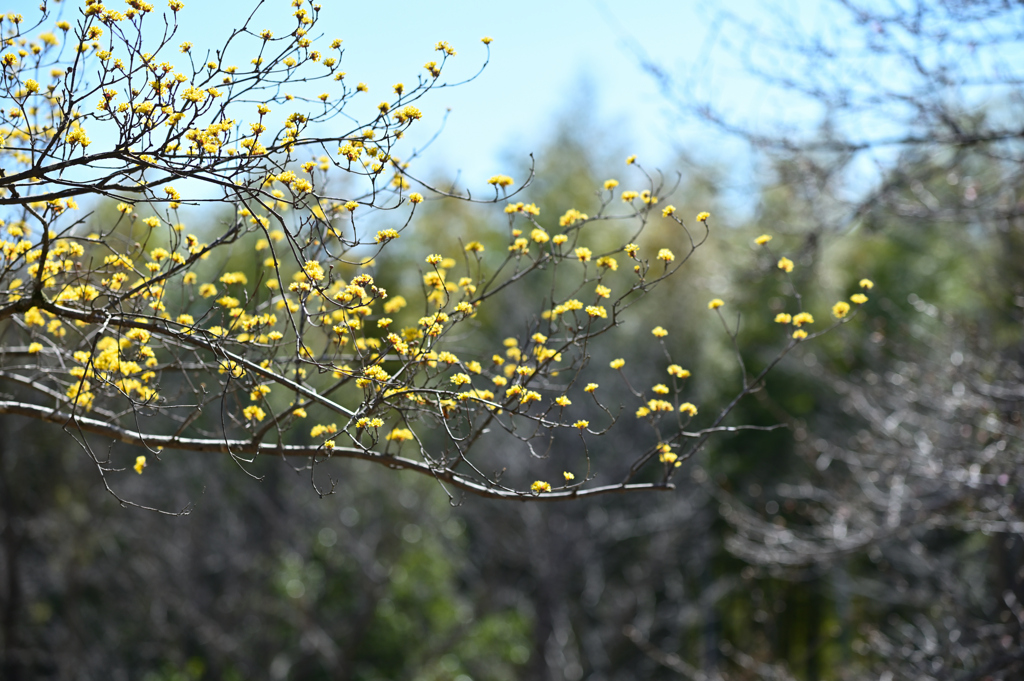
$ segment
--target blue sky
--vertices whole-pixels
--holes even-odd
[[[587,117],[610,129],[650,166],[671,165],[680,146],[695,151],[721,141],[709,139],[709,130],[685,125],[672,113],[652,80],[624,44],[630,39],[638,41],[653,59],[682,75],[701,67],[702,37],[713,15],[705,3],[657,1],[633,4],[608,0],[524,0],[515,4],[484,2],[410,2],[373,6],[368,3],[346,3],[324,0],[319,26],[327,40],[342,37],[346,51],[343,62],[348,82],[367,82],[373,104],[388,96],[395,82],[414,82],[424,62],[437,57],[432,48],[437,40],[448,40],[459,52],[446,68],[445,76],[470,75],[487,55],[479,38],[492,36],[490,65],[478,79],[468,85],[434,92],[420,103],[426,117],[410,140],[415,143],[432,134],[445,109],[451,108],[447,129],[425,157],[427,168],[461,169],[466,182],[509,170],[504,161],[509,153],[522,157],[542,149],[560,119],[569,116]],[[256,4],[242,0],[203,5],[189,0],[180,16],[181,34],[200,46],[214,46]],[[290,17],[287,5],[279,0],[262,8],[253,27],[279,29]],[[719,83],[742,100],[742,82],[726,78]],[[756,2],[730,3],[732,11],[755,11]]]

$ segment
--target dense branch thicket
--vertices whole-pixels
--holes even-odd
[[[498,240],[461,236],[459,253],[422,253],[418,287],[400,292],[382,287],[391,254],[427,198],[480,202],[468,191],[443,191],[410,174],[410,158],[399,157],[404,133],[424,117],[415,103],[444,82],[456,50],[443,40],[413,85],[400,84],[362,120],[349,111],[371,95],[343,71],[341,39],[318,50],[311,39],[321,8],[294,1],[291,30],[274,32],[259,27],[261,3],[216,51],[203,55],[176,34],[181,2],[172,0],[162,20],[150,3],[131,0],[123,13],[91,0],[80,8],[5,17],[2,197],[7,235],[0,281],[4,349],[0,375],[9,387],[0,411],[60,424],[90,455],[112,493],[107,474],[132,468],[104,452],[95,435],[140,447],[134,467],[138,473],[171,450],[227,453],[243,466],[260,453],[304,457],[316,491],[328,494],[334,482],[315,467],[331,457],[360,458],[433,476],[445,487],[493,497],[558,499],[633,489],[670,488],[675,469],[717,432],[747,427],[725,421],[742,398],[759,389],[772,366],[807,335],[814,318],[795,295],[775,359],[757,373],[741,368],[741,385],[735,397],[707,416],[686,398],[689,370],[674,362],[657,327],[650,344],[664,348],[666,379],[649,389],[630,388],[652,435],[629,454],[632,463],[621,479],[596,486],[586,440],[605,433],[619,417],[586,372],[592,344],[624,322],[630,306],[682,267],[709,236],[707,212],[689,224],[658,199],[673,188],[630,158],[627,163],[639,190],[619,191],[616,179],[597,187],[591,216],[570,206],[555,222],[543,219],[535,205],[513,200],[513,178],[496,174],[486,203],[503,204],[506,232]],[[557,453],[564,481],[503,480],[504,464],[486,453],[500,437],[513,438],[538,459]],[[536,296],[528,319],[510,319],[506,339],[474,339],[474,317],[518,289]],[[675,227],[671,243],[650,245],[643,234],[652,220],[670,220]],[[851,308],[843,301],[833,309],[839,324]],[[348,131],[323,136],[325,122]],[[793,263],[782,257],[778,267],[788,274]],[[737,321],[724,326],[735,343]]]
[[[709,486],[733,531],[725,546],[734,556],[774,576],[785,575],[821,603],[825,591],[837,611],[856,601],[878,617],[861,625],[853,650],[874,673],[893,678],[1017,679],[1024,669],[1024,578],[1021,473],[1024,457],[1021,329],[1024,148],[1021,45],[1024,40],[1024,6],[997,0],[875,3],[839,0],[809,21],[813,30],[793,30],[804,19],[778,7],[773,21],[754,23],[723,10],[710,44],[732,47],[769,96],[814,113],[817,124],[751,120],[738,111],[686,96],[693,90],[655,63],[645,64],[670,98],[689,113],[750,144],[769,170],[756,221],[786,224],[785,234],[804,240],[803,255],[818,261],[872,261],[884,294],[863,351],[829,364],[822,390],[831,400],[807,420],[807,436],[795,451],[796,470],[775,478],[763,497]],[[808,653],[808,679],[818,675],[819,652]]]

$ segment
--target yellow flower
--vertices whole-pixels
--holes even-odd
[[[185,100],[194,103],[202,102],[206,95],[206,92],[195,87],[189,87],[182,92],[180,96]]]
[[[678,467],[682,463],[678,461],[678,455],[670,450],[669,445],[664,445],[659,452],[659,461],[668,464],[673,464]]]
[[[421,203],[424,199],[423,195],[416,192],[414,192],[409,195],[409,201],[414,204]]]
[[[802,340],[807,338],[807,332],[801,329],[794,332],[791,336],[796,340]]]
[[[654,336],[661,338],[667,336],[668,332],[660,325],[653,328],[651,332]]]
[[[496,175],[489,178],[488,183],[489,184],[502,187],[506,187],[512,185],[514,182],[513,178],[505,175]]]
[[[619,358],[610,362],[610,367],[617,370],[622,368],[625,363],[625,359]]]
[[[768,243],[772,239],[771,235],[763,234],[755,239],[755,243],[758,245],[763,245]]]
[[[664,208],[662,212],[663,217],[668,217],[672,215],[677,210],[673,205],[669,205]]]
[[[539,494],[551,491],[551,485],[544,481],[538,480],[533,482],[531,486],[531,490],[535,493]]]
[[[710,212],[704,211],[699,213],[696,217],[696,221],[700,222],[704,222],[711,217]]]
[[[482,44],[489,45],[493,40],[490,36],[486,36],[481,39]]]
[[[618,186],[619,184],[618,180],[614,179],[607,179],[603,184],[604,190],[612,190]]]
[[[856,293],[851,296],[850,299],[853,303],[858,304],[858,305],[867,302],[868,298],[867,296],[861,293]]]
[[[777,266],[778,268],[783,270],[788,273],[793,272],[794,264],[789,258],[783,257],[778,261]]]
[[[436,265],[440,264],[443,260],[442,256],[438,254],[430,254],[425,260],[425,262],[432,265]]]
[[[686,413],[691,417],[695,416],[698,412],[697,407],[693,404],[689,402],[685,402],[679,406],[679,411],[682,413]]]
[[[43,344],[36,342],[34,342],[29,345],[28,350],[29,354],[34,354],[40,352],[43,348]]]
[[[833,305],[832,310],[833,315],[837,318],[842,318],[846,316],[850,310],[850,306],[847,302],[843,301],[839,301]]]
[[[590,249],[586,247],[577,247],[575,250],[575,254],[579,261],[583,262],[587,262],[592,258],[592,253]]]
[[[658,253],[657,258],[666,262],[666,263],[671,262],[675,259],[673,252],[669,249],[665,248],[661,248]]]
[[[571,405],[571,400],[564,395],[557,397],[555,403],[562,407],[565,407]]]
[[[785,324],[789,324],[792,320],[792,316],[787,313],[778,313],[774,319],[775,323]]]
[[[684,369],[680,366],[676,364],[672,364],[666,369],[669,374],[678,378],[688,378],[691,374],[689,370]]]
[[[559,219],[559,225],[563,227],[569,226],[577,222],[589,219],[588,215],[570,207]]]
[[[792,321],[793,325],[799,327],[804,324],[813,324],[814,322],[813,316],[807,312],[802,312],[793,316]]]
[[[243,410],[243,414],[247,420],[251,420],[262,421],[265,417],[265,411],[258,406],[254,405],[250,405]]]
[[[873,288],[874,284],[871,280],[865,278],[860,280],[859,285],[862,288],[869,290]]]
[[[652,391],[658,394],[668,394],[670,391],[668,387],[664,384],[659,383],[652,387]]]
[[[718,298],[710,300],[708,304],[708,309],[714,310],[719,308],[724,305],[724,301]]]
[[[321,281],[325,275],[324,271],[321,265],[316,261],[306,261],[303,266],[303,271],[310,280],[315,281]]]
[[[573,473],[565,471],[563,474],[564,478],[567,482],[570,481],[574,480],[575,477]]]
[[[398,428],[392,430],[386,437],[385,439],[391,441],[396,441],[401,442],[413,439],[413,433],[408,429]]]
[[[631,165],[635,163],[638,156],[634,155],[630,155],[626,160],[626,165]]]
[[[574,428],[575,427],[582,430],[583,429],[588,427],[589,425],[589,421],[585,420],[578,420],[578,421],[574,423]]]
[[[596,383],[588,383],[586,387],[584,389],[585,392],[592,393],[596,391],[596,389],[600,386]]]
[[[135,463],[133,467],[136,472],[141,475],[144,467],[147,465],[146,460],[146,456],[142,455],[138,455],[136,459]]]

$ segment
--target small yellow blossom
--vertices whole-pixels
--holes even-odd
[[[771,241],[772,236],[767,234],[762,234],[754,240],[757,245],[764,245]]]
[[[773,320],[777,323],[784,324],[789,324],[792,320],[792,315],[785,313],[778,313]]]
[[[698,412],[697,407],[693,404],[689,402],[683,402],[679,407],[680,413],[686,413],[691,417],[695,416]]]
[[[699,213],[696,217],[696,221],[700,222],[704,222],[708,220],[711,216],[709,212],[705,211]]]
[[[666,263],[674,261],[675,257],[673,253],[669,248],[663,248],[659,250],[657,257],[658,259],[666,262]]]
[[[502,187],[507,187],[514,184],[514,179],[510,177],[505,175],[496,175],[489,178],[488,183],[489,184]]]
[[[672,364],[667,368],[667,372],[671,375],[678,378],[687,378],[691,375],[690,370],[684,369],[680,366],[676,364]]]
[[[717,298],[710,300],[708,304],[708,309],[714,310],[719,308],[724,305],[724,300]]]
[[[551,491],[551,485],[547,482],[539,480],[533,482],[531,486],[531,490],[535,493],[539,494]]]
[[[661,338],[668,335],[668,331],[659,325],[653,328],[651,332],[654,336]]]
[[[837,318],[841,318],[845,317],[848,313],[850,309],[850,304],[844,301],[839,301],[833,305],[832,310],[833,315]]]
[[[142,455],[138,455],[136,459],[135,463],[133,467],[136,472],[141,475],[143,470],[147,465],[146,460],[146,456]]]
[[[859,287],[869,290],[873,288],[874,284],[871,280],[864,278],[859,281]]]
[[[34,342],[29,345],[28,350],[29,354],[35,354],[43,350],[43,344],[36,342]]]
[[[564,470],[563,474],[564,478],[567,482],[575,479],[575,475],[572,473]]]
[[[794,264],[789,258],[783,257],[778,261],[777,266],[778,268],[788,273],[793,272]]]
[[[262,421],[265,417],[265,411],[256,405],[250,405],[243,410],[243,414],[247,420],[251,420]]]
[[[868,298],[867,296],[861,293],[856,293],[851,296],[850,299],[853,303],[858,304],[858,305],[867,302]]]
[[[621,358],[611,360],[610,367],[617,370],[622,368],[625,364],[625,360]]]
[[[581,429],[581,430],[588,427],[589,425],[589,421],[585,420],[579,420],[573,424],[575,428]]]
[[[813,324],[814,322],[813,316],[807,312],[802,312],[793,316],[792,321],[793,325],[799,327],[806,323],[807,324]]]
[[[395,428],[386,436],[385,440],[402,442],[413,439],[414,435],[409,429],[399,428]]]
[[[806,331],[799,329],[792,334],[792,337],[796,340],[801,340],[806,339],[808,335]]]
[[[588,383],[586,387],[584,389],[585,392],[592,393],[596,391],[596,389],[600,386],[596,383]]]

